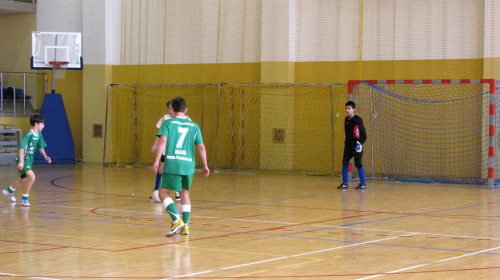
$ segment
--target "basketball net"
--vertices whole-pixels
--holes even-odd
[[[53,78],[56,79],[64,79],[65,77],[65,75],[69,62],[61,61],[52,61],[48,63],[52,66],[53,74]]]

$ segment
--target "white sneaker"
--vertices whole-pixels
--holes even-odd
[[[13,193],[11,193],[6,189],[4,189],[3,192],[4,195],[8,197],[9,197],[9,198],[12,202],[16,202],[16,199]]]
[[[175,199],[176,201],[180,201],[181,200],[180,197],[180,193],[179,192],[175,192]]]
[[[150,197],[150,201],[154,202],[155,203],[161,203],[161,201],[159,197],[159,192],[158,190],[154,190],[151,195]]]
[[[30,207],[30,204],[28,199],[22,198],[22,200],[21,205],[26,207]]]

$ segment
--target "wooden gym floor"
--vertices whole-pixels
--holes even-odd
[[[0,279],[334,279],[500,279],[500,190],[473,185],[400,183],[388,181],[369,181],[367,190],[361,191],[350,188],[345,191],[334,189],[340,182],[339,178],[312,176],[228,173],[212,173],[208,179],[196,173],[191,194],[193,207],[189,236],[164,237],[170,226],[170,219],[160,204],[150,203],[148,199],[154,184],[154,175],[150,169],[126,168],[106,168],[98,164],[41,164],[33,166],[37,179],[30,195],[31,206],[27,208],[11,202],[2,194],[0,201]],[[17,178],[15,166],[0,166],[0,179],[3,189]],[[20,201],[21,189],[15,195]]]

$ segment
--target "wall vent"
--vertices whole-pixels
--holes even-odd
[[[285,129],[277,128],[273,128],[273,143],[284,143],[285,141]]]

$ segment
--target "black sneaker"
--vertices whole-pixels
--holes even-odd
[[[348,188],[348,184],[345,184],[343,183],[336,188],[338,189],[347,189]]]
[[[366,184],[364,184],[360,183],[357,187],[354,188],[356,189],[366,189]]]

